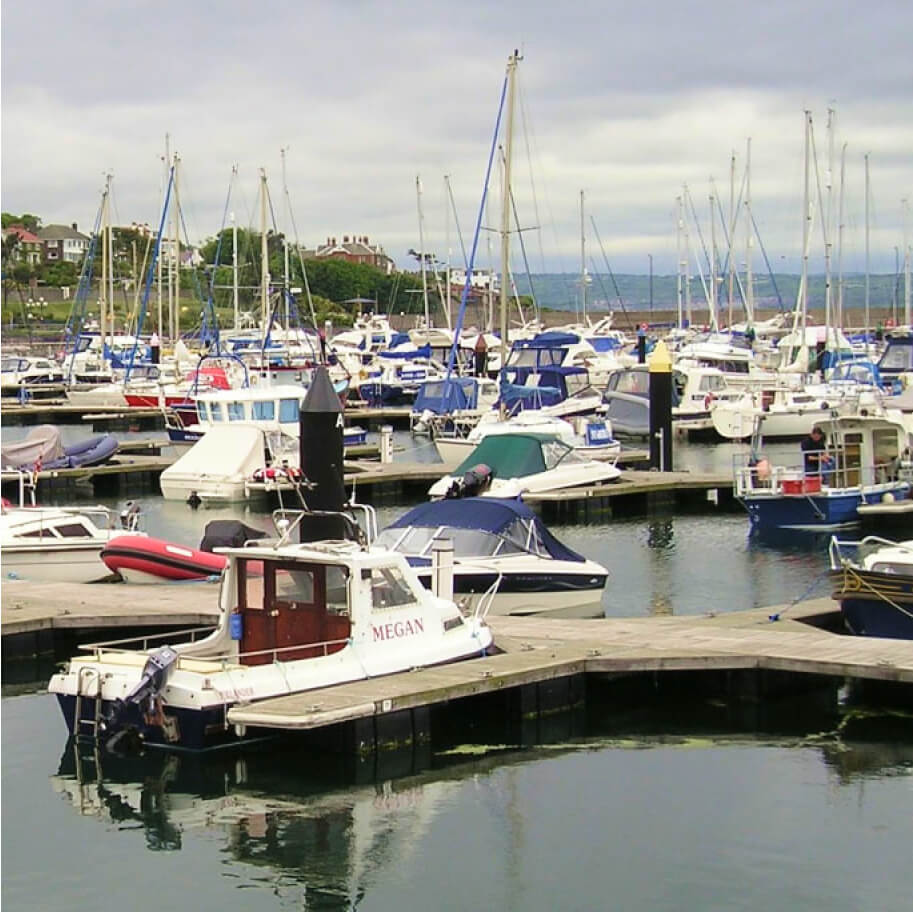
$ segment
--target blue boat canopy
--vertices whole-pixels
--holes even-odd
[[[554,559],[584,562],[583,557],[557,540],[533,511],[519,499],[476,497],[433,501],[420,504],[389,525],[379,538],[383,544],[401,536],[390,534],[392,530],[416,529],[437,530],[443,527],[449,530],[462,530],[494,536],[511,544],[509,550],[518,550],[547,555]],[[498,544],[492,542],[492,548],[481,547],[475,554],[461,553],[461,545],[468,537],[454,534],[456,557],[488,556]],[[430,544],[430,538],[423,535],[422,540],[426,545]],[[482,546],[482,540],[477,538],[474,542]]]

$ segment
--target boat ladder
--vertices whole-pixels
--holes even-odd
[[[76,698],[75,703],[73,729],[72,735],[78,739],[81,735],[81,727],[84,726],[89,729],[92,737],[97,739],[100,729],[102,701],[101,696],[101,687],[102,679],[95,668],[86,667],[80,669],[77,676]],[[94,708],[93,719],[82,719],[82,703],[84,698],[93,700]],[[95,696],[91,697],[88,692],[89,680],[87,680],[86,693],[84,693],[83,680],[91,678],[95,677]]]

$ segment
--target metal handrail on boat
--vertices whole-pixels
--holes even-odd
[[[190,643],[196,642],[198,635],[204,634],[208,635],[218,629],[218,625],[213,625],[167,631],[163,633],[148,634],[141,636],[78,645],[78,649],[87,652],[93,652],[96,659],[100,659],[101,652],[106,649],[122,652],[131,651],[125,648],[113,649],[111,647],[125,647],[129,644],[139,644],[138,651],[148,652],[152,643],[167,640],[181,636],[190,636]]]

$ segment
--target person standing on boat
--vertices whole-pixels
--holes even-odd
[[[804,470],[806,476],[819,476],[830,471],[832,461],[826,452],[826,440],[821,428],[816,425],[807,437],[803,439],[800,445],[803,454]]]
[[[157,333],[154,330],[150,338],[150,359],[153,364],[160,364],[160,340]]]

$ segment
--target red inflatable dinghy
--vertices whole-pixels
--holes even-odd
[[[157,583],[170,581],[203,579],[220,575],[228,562],[224,555],[187,547],[151,537],[136,535],[125,535],[112,538],[101,551],[101,558],[109,569],[120,574],[128,582],[146,582]]]

